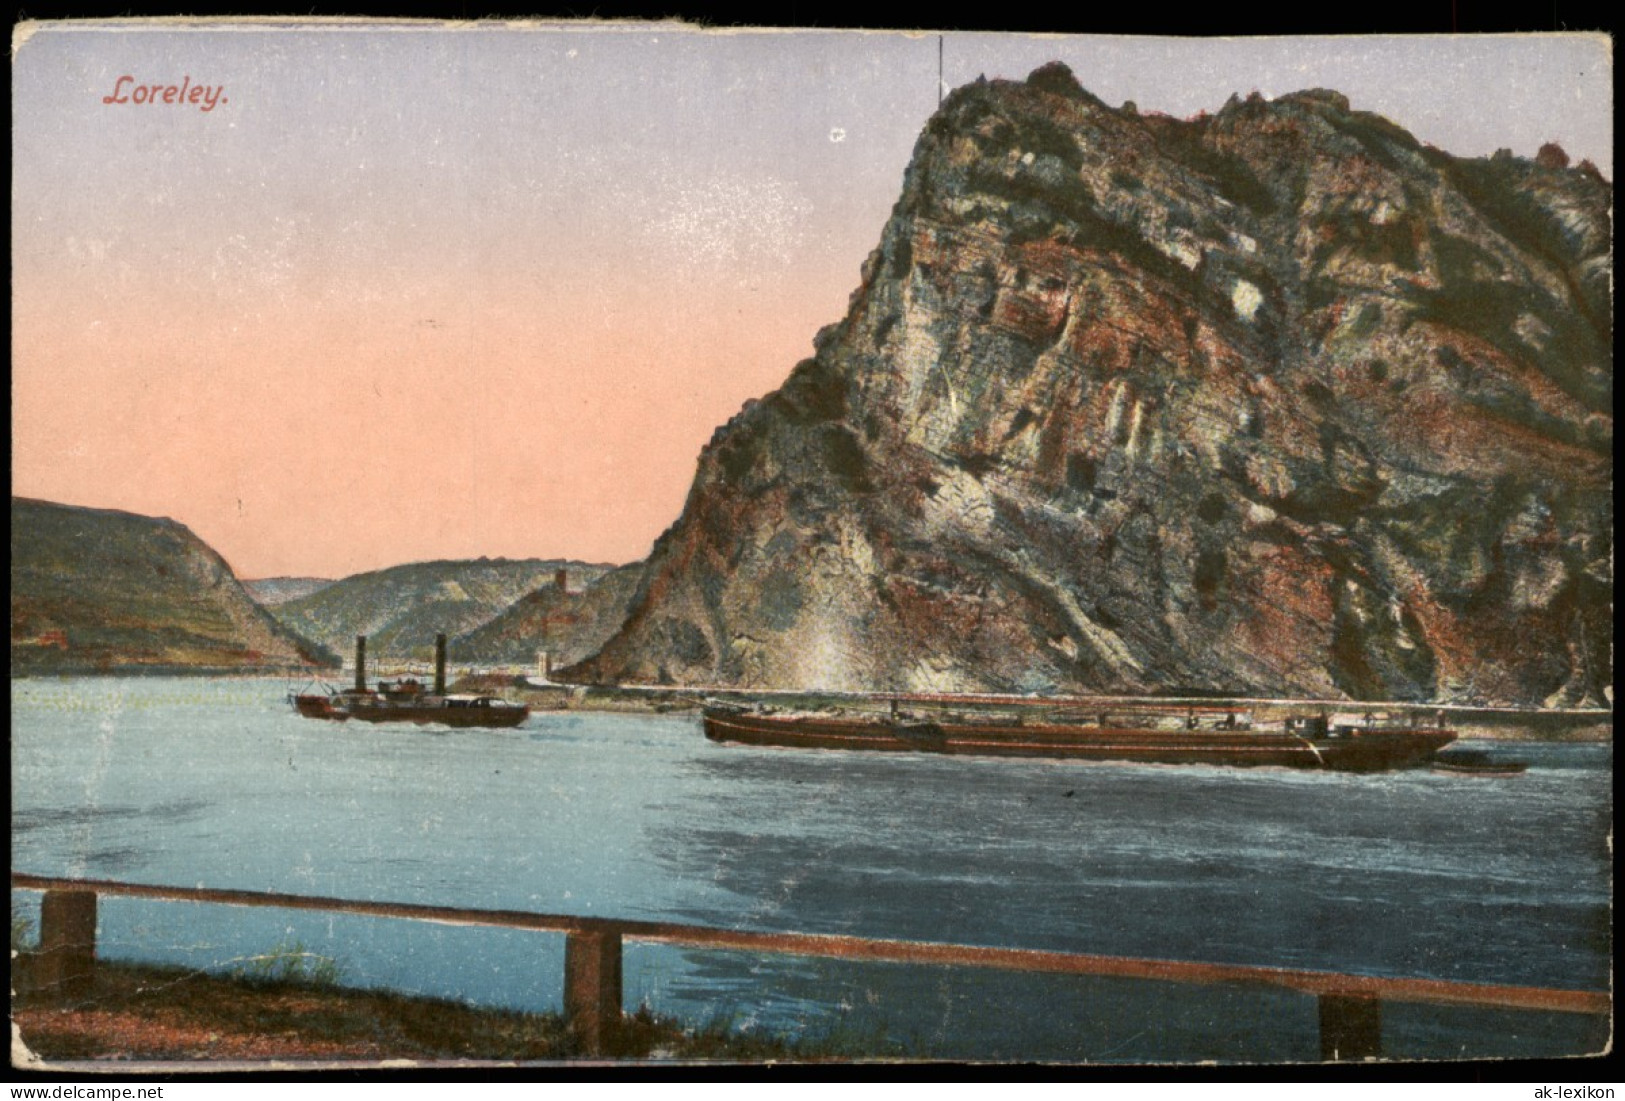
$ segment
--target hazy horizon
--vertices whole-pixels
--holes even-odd
[[[173,518],[191,528],[246,578],[343,576],[415,561],[486,557],[636,561],[679,515],[703,444],[745,403],[781,385],[822,326],[838,322],[896,198],[917,135],[938,104],[938,35],[871,32],[701,32],[670,26],[151,25],[38,24],[13,57],[13,495]],[[1057,57],[1101,100],[1184,117],[1219,110],[1230,96],[1331,87],[1452,154],[1481,157],[1504,147],[1529,158],[1548,140],[1613,177],[1611,49],[1604,36],[1191,40],[946,33],[942,41],[943,84],[953,88],[982,76],[1016,79]],[[135,87],[184,85],[214,93],[126,103]]]

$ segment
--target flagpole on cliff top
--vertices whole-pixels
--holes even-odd
[[[938,91],[938,102],[940,108],[943,97],[943,35],[939,34],[939,68]]]

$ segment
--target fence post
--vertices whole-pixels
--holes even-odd
[[[568,933],[566,938],[564,1006],[567,1023],[580,1042],[584,1055],[602,1055],[606,1042],[622,1017],[622,938],[618,931],[580,931]]]
[[[92,976],[95,949],[97,897],[93,891],[63,890],[47,890],[43,895],[40,913],[40,944],[37,974],[41,990],[63,997],[78,997],[88,992]]]
[[[1366,995],[1327,993],[1318,997],[1321,1055],[1323,1061],[1350,1061],[1381,1057],[1382,1052],[1381,1039],[1381,1001],[1374,996]]]

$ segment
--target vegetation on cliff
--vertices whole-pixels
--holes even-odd
[[[176,521],[109,510],[87,509],[13,496],[11,506],[11,667],[13,674],[263,671],[337,665],[335,655],[278,623],[247,594],[222,557]]]
[[[479,559],[414,563],[356,575],[334,582],[307,596],[276,605],[269,610],[285,625],[342,653],[350,653],[355,635],[367,635],[370,654],[409,660],[431,660],[435,634],[461,635],[483,626],[525,596],[543,587],[553,587],[558,573],[563,570],[572,585],[588,585],[610,571],[611,566],[555,559]],[[475,659],[458,649],[453,656],[458,662]],[[534,661],[534,646],[525,661]]]

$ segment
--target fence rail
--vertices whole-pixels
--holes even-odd
[[[1610,992],[1357,975],[1317,971],[817,934],[763,932],[671,923],[356,900],[255,891],[135,884],[104,880],[49,877],[12,872],[12,888],[44,892],[40,923],[40,982],[65,994],[88,989],[94,966],[97,897],[103,895],[223,905],[317,911],[448,924],[562,933],[566,936],[564,1007],[568,1022],[587,1054],[598,1054],[622,1015],[621,957],[624,940],[706,949],[1135,979],[1201,985],[1229,985],[1285,989],[1318,998],[1322,1058],[1329,1060],[1363,1059],[1381,1055],[1381,1003],[1385,1001],[1601,1015],[1612,1013]]]

